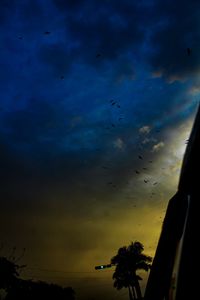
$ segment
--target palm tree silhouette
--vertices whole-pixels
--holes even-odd
[[[113,275],[114,285],[118,290],[122,289],[123,287],[128,288],[129,292],[129,296],[130,300],[137,299],[142,299],[142,295],[139,282],[142,278],[135,273],[139,270],[143,270],[147,271],[150,269],[151,265],[152,258],[142,253],[144,249],[144,245],[137,241],[133,242],[127,248],[126,246],[119,248],[118,253],[111,260],[111,264],[116,265],[115,271]]]

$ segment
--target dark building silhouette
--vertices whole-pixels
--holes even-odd
[[[199,106],[183,160],[177,193],[170,199],[166,213],[160,237],[146,287],[144,300],[172,300],[195,299],[199,299],[199,290],[198,292],[199,278],[198,271],[200,266],[200,262],[198,256],[200,246],[198,241],[199,235],[199,227],[200,217],[199,213],[200,189],[200,108]]]

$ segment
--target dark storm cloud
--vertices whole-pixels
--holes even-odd
[[[149,61],[154,71],[160,70],[164,77],[170,81],[188,78],[192,75],[194,75],[199,71],[200,63],[200,59],[199,55],[200,45],[199,38],[200,40],[199,27],[199,13],[200,5],[199,1],[185,1],[185,0],[178,3],[171,1],[163,1],[165,2],[158,1],[157,10],[157,14],[159,14],[163,20],[163,25],[156,29],[154,32],[152,30],[151,46],[154,50]],[[191,48],[191,55],[188,55],[187,48]]]
[[[5,113],[4,118],[4,127],[9,129],[10,136],[10,140],[14,143],[18,141],[23,143],[35,143],[36,140],[40,141],[41,138],[47,136],[48,138],[49,132],[51,137],[58,137],[58,131],[61,136],[64,134],[62,130],[63,126],[68,124],[66,116],[63,111],[61,107],[43,100],[41,99],[32,98],[27,101],[27,106],[23,109],[15,110]]]
[[[134,17],[138,15],[134,8],[132,10],[133,14],[132,19],[133,17],[134,22],[127,18],[126,14],[122,15],[120,11],[114,12],[107,10],[108,11],[101,10],[94,13],[87,11],[88,16],[86,15],[78,20],[72,16],[69,25],[69,32],[72,38],[79,40],[80,46],[80,51],[79,55],[81,56],[82,50],[88,62],[92,61],[92,57],[97,55],[94,54],[99,53],[102,55],[102,60],[109,60],[113,61],[121,54],[128,49],[134,52],[134,45],[136,46],[138,42],[141,42],[143,38],[143,34],[140,29]]]
[[[72,10],[77,10],[75,9],[79,8],[79,10],[81,5],[88,1],[80,0],[75,1],[71,0],[67,1],[63,0],[53,0],[53,1],[58,8],[62,11],[65,10],[65,11]]]
[[[60,43],[58,44],[54,44],[49,46],[45,45],[40,49],[39,54],[39,59],[45,63],[51,66],[52,70],[55,75],[60,77],[63,76],[67,73],[68,73],[70,69],[72,56],[65,44]]]
[[[59,9],[66,14],[66,29],[72,40],[78,41],[79,45],[74,52],[74,57],[95,66],[99,66],[99,62],[111,61],[120,60],[122,55],[131,53],[130,60],[130,65],[133,57],[142,57],[139,55],[144,55],[143,60],[147,61],[152,67],[153,71],[161,70],[162,74],[170,81],[178,79],[183,79],[198,72],[199,68],[200,60],[198,55],[200,47],[199,38],[199,1],[182,1],[179,5],[173,1],[166,1],[163,3],[156,1],[149,3],[144,1],[139,4],[135,1],[103,1],[85,2],[79,1],[76,5],[63,1],[54,1],[54,2]],[[141,47],[146,40],[146,47],[141,52]],[[192,48],[190,57],[187,52],[187,48]],[[99,59],[95,59],[96,53],[100,54]]]
[[[80,62],[88,64],[98,69],[104,67],[106,62],[117,62],[119,64],[123,64],[124,55],[131,67],[122,67],[121,72],[129,77],[135,62],[138,58],[149,63],[152,67],[152,71],[161,71],[164,76],[172,81],[176,79],[187,77],[188,74],[194,74],[198,71],[200,62],[198,54],[200,48],[198,27],[199,29],[199,2],[194,0],[189,2],[184,0],[179,5],[170,0],[163,3],[160,1],[93,1],[75,1],[53,0],[51,2],[45,1],[40,2],[38,1],[20,2],[12,1],[8,3],[5,0],[0,2],[2,16],[1,21],[6,22],[11,24],[13,17],[17,25],[15,30],[15,34],[24,34],[26,39],[34,41],[38,38],[38,45],[36,54],[39,60],[52,66],[54,72],[61,76],[68,73],[72,65]],[[50,31],[48,43],[41,39],[42,34],[49,29]],[[187,48],[191,48],[191,55],[187,55]]]
[[[135,59],[140,59],[150,64],[153,71],[160,71],[165,78],[172,82],[178,79],[183,79],[190,74],[194,74],[198,71],[200,61],[198,57],[198,53],[200,48],[198,27],[199,27],[199,1],[182,1],[179,5],[171,0],[161,4],[161,1],[143,1],[139,3],[135,1],[99,1],[79,1],[75,3],[70,1],[53,0],[55,5],[65,17],[65,26],[67,38],[72,45],[70,56],[71,56],[71,63],[82,62],[100,68],[107,62],[123,64],[123,55],[129,55],[128,61],[130,68],[122,68],[121,73],[133,77],[134,73],[131,68],[134,68]],[[187,48],[191,48],[191,56],[187,55]]]
[[[39,56],[39,58],[55,66],[57,64],[59,67],[61,60],[65,63],[68,55],[71,64],[79,62],[88,64],[96,68],[101,68],[107,62],[113,62],[118,59],[119,63],[123,64],[123,55],[130,55],[128,63],[133,66],[133,57],[139,55],[141,45],[145,38],[145,27],[148,27],[150,10],[152,11],[151,7],[146,10],[142,5],[138,5],[137,1],[123,1],[123,5],[120,1],[105,1],[101,2],[95,1],[80,1],[76,2],[70,1],[56,1],[52,1],[60,11],[60,14],[66,19],[63,25],[65,29],[65,36],[64,38],[67,42],[66,46],[60,42],[55,46],[62,49],[61,58],[57,54],[57,59],[52,57],[55,47],[54,45],[42,46],[40,52],[44,54]],[[130,77],[131,67],[122,67],[122,73]]]
[[[67,113],[58,106],[41,100],[31,99],[26,108],[19,110],[7,112],[2,118],[1,139],[1,152],[0,159],[2,180],[7,183],[8,186],[13,184],[16,181],[22,181],[28,179],[44,182],[45,174],[48,179],[46,180],[64,176],[62,171],[58,177],[58,169],[62,166],[61,170],[66,170],[70,171],[70,159],[65,158],[63,159],[62,143],[63,139],[70,131]],[[74,163],[75,168],[76,163]]]
[[[8,28],[7,26],[8,24],[11,28],[13,24],[15,21],[15,26],[14,31],[16,31],[20,29],[24,32],[28,32],[31,28],[36,28],[34,29],[41,27],[44,21],[45,14],[44,13],[43,5],[40,1],[36,0],[31,0],[27,1],[21,0],[20,2],[15,0],[8,1],[6,0],[2,0],[0,3],[0,23]],[[29,22],[25,24],[32,24],[32,27],[27,27],[23,26],[22,22]]]
[[[3,1],[0,1],[0,25],[2,25],[7,21],[7,17],[8,17],[10,13],[14,13],[15,11],[15,4],[18,2],[15,0],[9,1],[5,0],[1,0]]]
[[[74,188],[78,182],[87,183],[86,169],[98,164],[102,154],[96,151],[99,141],[99,136],[98,125],[87,122],[78,124],[74,124],[74,118],[64,107],[39,99],[31,98],[24,109],[9,111],[2,117],[1,142],[1,153],[0,158],[2,181],[8,186],[12,186],[15,181],[22,182],[28,180],[34,180],[36,185],[45,184],[48,182],[58,182],[66,179],[65,186]],[[20,182],[18,191],[15,190],[15,194],[21,193]],[[100,149],[104,150],[104,145],[100,145]],[[14,198],[12,194],[9,198]],[[95,127],[91,129],[92,124]]]

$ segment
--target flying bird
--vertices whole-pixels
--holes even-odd
[[[118,104],[117,103],[117,101],[111,100],[110,100],[111,105],[114,106],[116,104],[117,104],[117,107],[119,108],[122,107]]]
[[[140,155],[137,157],[142,160],[144,158]]]
[[[137,170],[135,170],[136,175],[137,174],[139,174],[141,173]]]
[[[159,182],[154,182],[153,185],[155,185]]]
[[[102,57],[101,56],[101,54],[99,52],[97,55],[96,53],[96,58]]]
[[[44,34],[46,35],[48,35],[52,32],[48,31],[45,31]]]
[[[144,180],[145,183],[148,183],[148,180]]]

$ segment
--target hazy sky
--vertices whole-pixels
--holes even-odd
[[[168,201],[176,191],[183,155],[196,110],[200,89],[199,85],[200,53],[200,1],[124,0],[0,0],[0,168],[1,172],[0,207],[0,242],[3,246],[0,255],[9,255],[15,246],[17,258],[27,248],[20,263],[26,263],[27,267],[23,274],[29,278],[48,280],[75,288],[77,299],[127,299],[127,290],[115,291],[112,285],[112,271],[95,271],[93,266],[110,262],[110,258],[116,254],[118,248],[138,239],[145,246],[145,253],[153,256]],[[188,56],[187,48],[192,48]],[[145,287],[145,273],[143,283]]]

